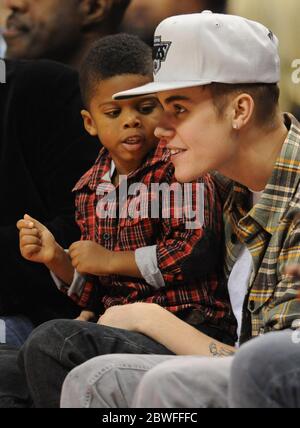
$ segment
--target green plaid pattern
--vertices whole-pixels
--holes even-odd
[[[286,267],[291,264],[300,264],[300,125],[295,118],[290,115],[285,115],[286,125],[290,130],[274,169],[273,174],[258,204],[251,209],[251,193],[244,187],[217,176],[220,192],[227,196],[224,208],[226,254],[225,259],[225,271],[228,278],[239,255],[243,243],[247,245],[253,259],[253,273],[250,279],[248,294],[245,300],[243,316],[243,321],[241,343],[259,335],[275,330],[281,330],[291,327],[293,320],[300,318],[300,281],[292,278],[285,274]]]

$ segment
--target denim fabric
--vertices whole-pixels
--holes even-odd
[[[134,393],[143,377],[155,366],[162,362],[176,358],[176,356],[150,355],[141,355],[116,354],[96,357],[72,370],[67,377],[63,386],[61,400],[61,408],[128,408],[131,406]]]
[[[18,349],[4,345],[0,345],[0,408],[27,408],[31,406],[31,402],[26,384],[25,377],[19,369],[17,363],[18,353]]]
[[[30,320],[23,316],[9,316],[5,317],[1,316],[0,319],[0,344],[4,344],[18,348],[22,346],[34,328],[34,326]]]
[[[64,383],[62,392],[61,407],[66,408],[180,408],[228,408],[227,394],[232,358],[206,358],[194,356],[146,355],[107,355],[93,359],[71,371]]]
[[[19,366],[26,377],[28,388],[35,407],[40,408],[58,408],[60,404],[60,398],[63,382],[70,371],[76,367],[97,356],[102,355],[119,353],[134,354],[156,354],[171,355],[170,351],[160,344],[141,334],[124,330],[107,327],[91,323],[66,320],[55,320],[44,324],[35,329],[21,350],[19,356]]]
[[[247,344],[243,346],[237,354],[233,364],[229,392],[229,399],[230,407],[237,408],[300,408],[300,332],[296,331],[286,330],[286,331],[271,333],[251,341]]]

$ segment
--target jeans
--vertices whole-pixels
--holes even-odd
[[[231,366],[233,358],[207,358],[195,356],[188,357],[152,355],[106,355],[91,360],[73,370],[65,380],[62,391],[61,407],[66,408],[197,408],[228,408],[228,386]]]
[[[168,349],[149,338],[141,334],[124,330],[107,327],[91,323],[66,320],[54,320],[46,323],[35,329],[21,350],[19,356],[19,366],[26,379],[27,386],[35,408],[58,408],[60,404],[61,389],[65,378],[72,369],[99,355],[119,353],[134,354],[159,354],[168,355],[172,354]],[[1,384],[0,386],[0,397],[1,395]]]
[[[271,333],[259,338],[255,339],[242,347],[238,353],[234,361],[229,389],[229,402],[231,407],[238,408],[300,408],[300,332],[293,332],[287,329],[286,331]]]
[[[25,377],[19,369],[17,363],[18,353],[18,349],[4,345],[0,345],[0,408],[27,408],[31,406],[31,401],[26,384]]]
[[[0,343],[19,348],[22,346],[34,328],[34,326],[30,320],[22,316],[10,316],[8,317],[0,317]]]

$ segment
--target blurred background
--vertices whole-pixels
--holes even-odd
[[[292,112],[300,118],[300,85],[292,81],[292,75],[295,70],[292,66],[292,62],[296,59],[300,59],[300,27],[299,23],[300,9],[300,0],[198,0],[132,0],[128,8],[120,30],[137,34],[151,45],[154,30],[158,23],[166,17],[177,14],[198,12],[207,9],[217,12],[227,11],[229,13],[239,15],[262,22],[276,34],[280,41],[280,50],[282,65],[281,100],[281,106],[283,110]],[[5,27],[6,18],[16,4],[22,3],[22,5],[36,0],[0,0],[0,28]],[[3,38],[0,42],[0,54],[4,55]],[[10,12],[4,4],[11,6]],[[47,0],[37,0],[42,2]]]

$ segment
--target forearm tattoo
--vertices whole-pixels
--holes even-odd
[[[235,353],[223,347],[218,347],[216,343],[212,342],[209,347],[210,352],[213,357],[229,357],[234,355]]]

